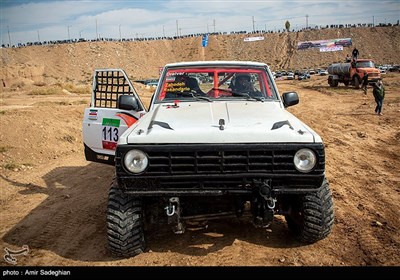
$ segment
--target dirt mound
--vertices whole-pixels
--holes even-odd
[[[9,88],[14,84],[29,79],[30,83],[41,82],[46,84],[63,83],[87,84],[91,82],[91,76],[94,68],[123,68],[133,80],[158,77],[160,67],[167,63],[180,61],[225,60],[247,60],[265,62],[270,65],[272,69],[296,69],[320,67],[326,67],[333,62],[343,61],[347,53],[351,52],[351,47],[345,47],[343,51],[322,53],[317,49],[297,50],[297,45],[300,41],[345,38],[352,38],[354,46],[359,49],[361,57],[374,59],[376,63],[400,63],[400,53],[397,48],[400,40],[400,26],[394,27],[354,28],[312,30],[299,32],[258,34],[213,35],[209,37],[209,47],[201,48],[201,37],[191,37],[174,40],[141,41],[125,42],[83,42],[72,44],[27,47],[12,49],[2,49],[2,72],[0,77],[3,82],[1,86]],[[243,38],[261,35],[265,37],[263,41],[245,42]]]

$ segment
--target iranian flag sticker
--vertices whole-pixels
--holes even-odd
[[[92,120],[97,120],[97,114],[98,110],[92,109],[90,109],[89,115],[89,119]]]

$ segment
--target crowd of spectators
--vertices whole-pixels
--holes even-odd
[[[267,30],[245,31],[218,32],[208,33],[200,33],[185,35],[162,37],[164,36],[159,37],[125,38],[120,39],[110,38],[106,38],[88,39],[84,38],[65,40],[56,40],[36,42],[19,43],[16,45],[12,45],[13,48],[20,47],[32,46],[37,45],[46,45],[63,44],[84,42],[107,41],[121,41],[125,42],[132,41],[142,41],[165,40],[174,40],[182,38],[203,36],[206,35],[218,35],[241,34],[259,34],[259,35],[271,33],[277,33],[288,32],[284,29],[280,29],[278,30]],[[297,30],[292,30],[289,32],[302,32],[308,30],[319,30],[331,28],[331,29],[338,28],[349,28],[372,27],[384,27],[399,26],[399,19],[396,24],[386,23],[380,23],[374,26],[372,23],[346,24],[319,26],[304,28]],[[8,48],[11,46],[8,44],[2,44],[1,47],[4,48]]]

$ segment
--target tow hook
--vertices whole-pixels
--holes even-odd
[[[168,202],[168,206],[164,208],[168,217],[168,224],[175,224],[173,228],[174,233],[176,234],[180,234],[184,233],[185,229],[185,227],[181,220],[181,215],[180,217],[181,211],[179,197],[171,197]]]
[[[272,189],[271,179],[267,180],[255,180],[254,183],[258,190],[258,195],[257,193],[254,202],[253,211],[254,219],[254,223],[256,227],[268,227],[273,219],[274,213],[274,209],[276,205],[276,199],[271,195],[273,194]]]
[[[271,179],[262,181],[258,181],[259,185],[260,184],[259,188],[259,192],[260,196],[264,199],[266,203],[268,208],[272,210],[275,208],[276,199],[272,197],[272,190],[271,183]]]
[[[169,218],[170,217],[174,215],[175,213],[175,205],[171,204],[169,204],[166,208],[165,206],[166,214]]]
[[[266,199],[267,207],[272,210],[275,208],[275,204],[277,200],[275,198],[271,197],[270,197]]]

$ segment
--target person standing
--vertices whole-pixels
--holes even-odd
[[[385,90],[382,81],[377,81],[379,82],[374,83],[373,88],[373,95],[377,104],[376,108],[375,109],[375,113],[379,115],[382,115],[381,110],[382,112],[383,99],[384,101],[385,94]]]
[[[362,79],[362,84],[361,88],[363,89],[365,95],[367,95],[368,78],[368,74],[365,70],[364,75]]]
[[[352,58],[354,62],[356,62],[358,58],[359,52],[357,48],[355,47],[352,52]]]
[[[346,63],[350,63],[351,62],[351,58],[349,54],[347,54],[345,60]]]

